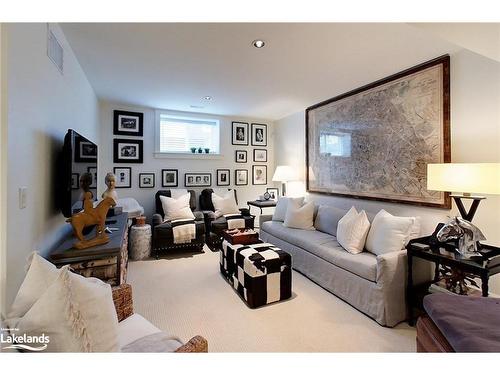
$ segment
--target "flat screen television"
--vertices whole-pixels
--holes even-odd
[[[62,213],[65,217],[69,217],[73,214],[83,209],[82,193],[84,188],[88,189],[92,194],[94,200],[97,199],[98,174],[97,165],[97,145],[74,130],[69,129],[65,137],[64,142],[63,151],[61,157],[61,175],[62,183],[60,187],[60,204]]]

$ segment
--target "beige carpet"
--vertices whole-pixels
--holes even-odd
[[[161,329],[176,335],[185,340],[198,334],[208,339],[210,352],[415,352],[415,330],[406,324],[401,324],[394,328],[385,328],[317,285],[299,273],[293,272],[293,294],[292,299],[255,309],[248,308],[219,272],[219,255],[207,249],[201,254],[182,254],[165,259],[130,262],[128,281],[133,286],[134,304],[135,310]]]

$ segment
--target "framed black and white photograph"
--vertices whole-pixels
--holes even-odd
[[[249,143],[249,136],[248,132],[249,128],[249,124],[248,123],[240,122],[232,122],[232,144],[235,145],[248,145]]]
[[[265,124],[261,124],[253,123],[251,124],[252,134],[252,146],[267,146],[267,125]]]
[[[267,183],[267,166],[263,165],[253,165],[252,170],[252,184],[255,185],[266,185]]]
[[[71,178],[71,189],[75,190],[79,189],[79,178],[80,178],[78,173],[72,173]]]
[[[238,163],[246,163],[247,161],[247,151],[243,150],[236,150],[235,153],[235,162]]]
[[[235,185],[248,185],[248,170],[244,169],[239,169],[235,170]]]
[[[230,184],[230,170],[228,169],[217,169],[216,174],[217,172],[217,186],[229,186]]]
[[[176,169],[162,169],[162,187],[177,187],[178,185],[178,170]]]
[[[253,161],[256,162],[267,162],[267,150],[265,149],[254,149],[253,152]]]
[[[113,134],[116,135],[139,136],[143,136],[143,113],[126,111],[114,110],[114,121]]]
[[[143,140],[121,139],[113,139],[114,153],[114,163],[143,163]]]
[[[80,137],[75,138],[75,162],[97,162],[97,147],[94,143],[85,140]]]
[[[154,188],[155,186],[155,174],[153,173],[140,173],[139,176],[139,187],[142,188]]]
[[[211,173],[185,173],[185,187],[210,187],[211,185],[211,177],[212,177]]]
[[[116,183],[115,187],[118,188],[130,188],[131,186],[131,167],[114,167],[113,170],[114,175],[115,173],[116,179]]]
[[[92,175],[92,183],[90,186],[90,188],[96,188],[97,186],[97,167],[88,167],[86,171]]]
[[[279,188],[267,188],[266,191],[270,195],[270,199],[273,200],[277,201],[279,197]]]

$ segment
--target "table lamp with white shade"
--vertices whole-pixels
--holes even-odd
[[[500,163],[443,163],[441,164],[428,164],[427,169],[427,189],[437,191],[451,192],[462,218],[470,222],[473,218],[481,200],[486,199],[486,197],[477,194],[491,194],[495,195],[500,194]],[[467,212],[461,199],[473,199],[472,203],[468,212]]]
[[[286,194],[286,183],[289,181],[295,180],[297,177],[295,172],[292,168],[292,167],[285,165],[281,165],[277,166],[274,174],[272,180],[273,181],[281,182],[282,184],[282,195],[285,196]]]

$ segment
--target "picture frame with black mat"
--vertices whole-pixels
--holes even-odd
[[[270,194],[270,199],[276,201],[278,200],[279,196],[279,188],[268,188],[267,187],[266,192]]]
[[[139,187],[142,188],[154,188],[155,186],[155,173],[140,173],[139,176]]]
[[[114,163],[136,163],[140,164],[143,163],[143,141],[141,140],[129,139],[117,138],[113,140],[113,159]]]
[[[96,188],[97,186],[97,167],[89,167],[91,166],[87,167],[87,172],[91,174],[92,176],[92,183],[90,186],[90,188]]]
[[[185,187],[210,187],[212,183],[211,181],[212,177],[212,173],[186,173],[184,174],[185,180]]]
[[[249,145],[249,124],[244,122],[232,122],[232,145]]]
[[[228,169],[218,169],[216,170],[217,180],[217,186],[229,186],[230,184],[230,170]]]
[[[253,152],[253,161],[256,162],[267,162],[267,150],[265,149],[254,149]]]
[[[79,181],[80,177],[79,173],[72,173],[71,178],[71,186],[72,190],[76,190],[79,189]]]
[[[113,134],[116,135],[139,136],[143,136],[143,113],[118,110],[113,110]]]
[[[251,144],[253,146],[263,146],[263,147],[267,146],[267,125],[265,124],[253,123],[251,125],[251,139],[252,137]]]
[[[116,181],[115,186],[117,188],[131,188],[131,167],[114,167],[113,169],[113,173],[114,173],[116,177]]]
[[[247,151],[245,150],[236,150],[235,153],[235,162],[238,163],[246,163],[247,161]]]
[[[266,185],[267,183],[267,166],[265,165],[253,165],[252,170],[252,184],[255,185]]]
[[[248,170],[246,169],[236,169],[235,172],[235,185],[241,186],[244,185],[248,185]]]
[[[162,180],[162,187],[177,187],[178,185],[178,170],[176,169],[162,169],[162,176],[161,174]]]

